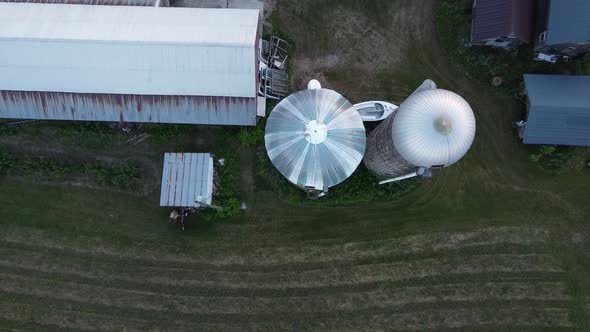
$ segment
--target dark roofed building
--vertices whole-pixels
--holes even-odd
[[[533,0],[475,0],[473,4],[473,13],[471,37],[471,45],[482,45],[505,48],[514,48],[519,46],[524,43],[530,43],[532,38],[534,7]]]
[[[527,117],[523,137],[523,143],[530,144],[569,145],[578,146],[590,146],[590,76],[546,75],[524,75],[527,98]]]
[[[573,58],[580,56],[590,51],[590,0],[539,0],[539,16],[537,20],[539,22],[536,33],[536,44],[535,51],[543,54]]]

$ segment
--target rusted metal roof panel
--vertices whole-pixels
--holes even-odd
[[[0,90],[149,95],[256,97],[257,93],[256,77],[258,72],[256,42],[260,19],[258,10],[174,8],[159,8],[132,6],[98,6],[22,3],[0,3]]]
[[[200,202],[211,204],[213,192],[213,159],[210,153],[165,153],[164,160],[161,187],[160,206],[165,207],[198,207]]]
[[[120,6],[155,6],[158,4],[158,0],[0,0],[0,2],[25,3],[32,3],[55,4],[68,4],[91,5],[97,5]]]
[[[86,94],[47,92],[9,91],[0,91],[0,118],[89,121],[136,122],[199,124],[252,126],[256,124],[257,98],[196,96],[125,95],[107,94]]]

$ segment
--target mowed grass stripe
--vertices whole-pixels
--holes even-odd
[[[44,325],[49,324],[73,328],[87,329],[102,319],[108,320],[107,325],[95,325],[104,330],[126,329],[137,330],[175,330],[182,329],[199,330],[209,326],[225,324],[233,328],[237,327],[258,329],[262,327],[275,330],[322,329],[339,330],[366,330],[379,329],[385,326],[406,330],[411,329],[444,328],[467,326],[490,325],[553,327],[571,327],[569,308],[559,303],[529,301],[509,303],[472,303],[460,306],[456,305],[432,306],[425,308],[411,308],[407,311],[385,310],[364,310],[348,312],[315,313],[305,314],[294,312],[257,315],[242,315],[222,314],[214,315],[184,314],[173,312],[150,311],[57,300],[49,300],[35,297],[6,294],[0,300],[0,314],[12,320],[32,321]]]
[[[60,328],[82,330],[121,331],[176,330],[192,330],[196,327],[194,323],[184,322],[168,319],[159,321],[150,317],[143,318],[129,317],[112,310],[108,310],[100,312],[91,307],[83,307],[79,305],[56,302],[46,302],[42,300],[36,301],[31,298],[23,298],[13,297],[7,298],[3,296],[0,300],[0,318],[11,321],[30,323],[45,326],[56,326]]]
[[[528,282],[560,282],[567,279],[567,274],[563,272],[513,272],[509,273],[499,272],[491,272],[467,274],[441,275],[426,277],[420,277],[394,281],[384,281],[350,285],[328,286],[316,288],[300,288],[294,287],[279,289],[257,289],[202,287],[194,286],[188,287],[163,284],[146,283],[141,280],[106,280],[56,272],[42,272],[37,270],[14,267],[3,267],[3,271],[10,274],[17,275],[27,278],[38,278],[85,285],[91,285],[108,288],[114,288],[142,292],[154,292],[159,294],[189,296],[242,297],[258,296],[263,297],[291,297],[330,294],[366,292],[386,288],[394,288],[418,286],[440,285],[458,283],[509,282],[523,281]]]
[[[126,308],[156,311],[173,311],[186,314],[239,314],[302,313],[309,313],[364,310],[369,309],[427,305],[443,302],[530,301],[570,301],[571,297],[567,293],[567,286],[562,282],[503,282],[461,283],[393,288],[382,288],[370,291],[309,296],[296,296],[279,298],[254,296],[241,297],[188,296],[161,294],[155,292],[133,291],[116,288],[110,288],[36,278],[30,278],[2,273],[0,277],[0,289],[6,293],[26,295],[44,298]]]
[[[477,247],[512,245],[540,245],[548,243],[551,235],[549,231],[543,228],[521,227],[505,227],[487,228],[465,232],[451,232],[422,234],[382,240],[340,243],[310,241],[301,243],[297,246],[285,246],[261,247],[257,244],[252,247],[244,247],[236,253],[235,246],[229,246],[231,251],[217,245],[215,251],[211,251],[209,241],[192,241],[189,248],[184,248],[180,252],[177,247],[172,253],[170,249],[148,241],[144,247],[158,245],[158,251],[137,247],[116,247],[95,239],[53,239],[41,232],[13,227],[1,234],[0,239],[3,243],[44,250],[52,249],[59,250],[65,255],[76,253],[83,255],[104,256],[111,258],[129,258],[155,262],[164,265],[176,265],[183,263],[211,268],[215,266],[221,268],[226,267],[237,269],[241,266],[248,266],[249,269],[281,266],[316,265],[337,262],[351,262],[376,258],[441,253]],[[183,254],[190,251],[191,255]]]
[[[338,267],[304,271],[252,272],[198,271],[137,266],[125,266],[110,264],[96,263],[91,260],[84,262],[76,261],[76,265],[56,257],[51,258],[38,253],[20,253],[20,255],[7,255],[0,249],[0,266],[8,268],[22,268],[44,272],[56,272],[68,275],[115,281],[140,281],[144,283],[161,284],[174,286],[243,289],[269,289],[312,288],[354,285],[368,283],[414,279],[450,275],[502,272],[506,273],[521,272],[563,272],[559,262],[554,256],[543,254],[508,254],[447,257],[390,263],[363,265],[348,267]]]
[[[505,330],[517,331],[521,328],[533,328],[537,329],[554,328],[573,328],[570,311],[566,308],[538,307],[532,302],[530,306],[514,305],[500,305],[493,307],[456,308],[444,309],[440,308],[414,312],[371,315],[363,316],[343,317],[339,319],[328,319],[324,321],[306,321],[304,328],[341,331],[383,330],[385,326],[387,330],[414,330],[419,331],[428,330],[455,329],[463,327],[473,330],[479,330],[479,326],[488,327],[496,327],[494,331]]]
[[[12,332],[19,331],[41,331],[45,332],[58,331],[62,332],[63,331],[67,332],[72,331],[80,331],[79,329],[60,327],[53,325],[42,325],[27,321],[15,320],[3,319],[0,313],[0,331],[8,331]]]
[[[460,249],[452,249],[442,252],[426,252],[394,256],[374,256],[356,260],[346,260],[335,257],[333,261],[290,264],[262,265],[217,265],[194,263],[149,260],[140,258],[115,257],[97,254],[87,254],[71,252],[59,249],[3,242],[2,247],[5,253],[17,253],[29,252],[35,254],[41,253],[51,257],[60,257],[77,265],[83,264],[91,260],[95,264],[99,263],[108,265],[133,266],[141,265],[146,268],[180,269],[188,271],[261,272],[267,272],[316,270],[328,267],[348,267],[358,265],[378,264],[450,256],[463,256],[487,254],[552,254],[557,250],[556,246],[542,243],[525,245],[517,244],[496,244],[476,246]]]

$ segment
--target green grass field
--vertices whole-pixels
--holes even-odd
[[[435,18],[436,0],[300,1],[279,0],[272,21],[297,42],[294,62],[295,86],[301,88],[309,76],[319,75],[354,102],[373,95],[399,102],[425,78],[434,79],[440,87],[458,92],[470,102],[476,114],[478,132],[471,152],[456,165],[440,171],[404,194],[389,199],[329,208],[323,204],[292,204],[275,180],[277,174],[256,161],[262,148],[234,146],[243,173],[252,175],[240,181],[241,197],[250,204],[247,213],[225,220],[211,220],[193,216],[185,233],[166,224],[169,211],[158,207],[158,172],[163,151],[185,149],[208,151],[225,129],[200,127],[178,132],[180,139],[128,147],[118,135],[108,139],[87,134],[96,144],[79,149],[80,142],[48,126],[0,135],[0,149],[30,156],[44,155],[73,161],[120,160],[124,157],[145,169],[146,186],[136,192],[89,185],[83,181],[67,184],[32,176],[0,176],[0,328],[34,330],[70,329],[75,330],[333,330],[338,331],[379,330],[590,330],[590,168],[585,167],[590,151],[579,148],[559,173],[549,173],[527,159],[532,150],[519,143],[512,125],[522,111],[516,100],[477,80],[467,79],[458,63],[451,61],[438,43]],[[361,49],[361,42],[371,42],[375,49]]]

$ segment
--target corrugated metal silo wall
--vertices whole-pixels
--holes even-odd
[[[230,125],[252,126],[256,125],[256,118],[257,98],[235,97],[134,95],[100,94],[89,94],[49,92],[0,91],[0,118],[56,120],[97,121],[120,122],[139,122],[193,124]]]
[[[397,113],[389,117],[370,133],[367,140],[367,146],[364,161],[366,166],[372,171],[378,175],[395,177],[407,174],[415,171],[418,167],[407,162],[399,153],[395,148],[392,137],[392,127]]]
[[[0,2],[25,3],[39,3],[62,4],[71,4],[94,5],[99,5],[122,6],[155,6],[159,0],[0,0]]]

